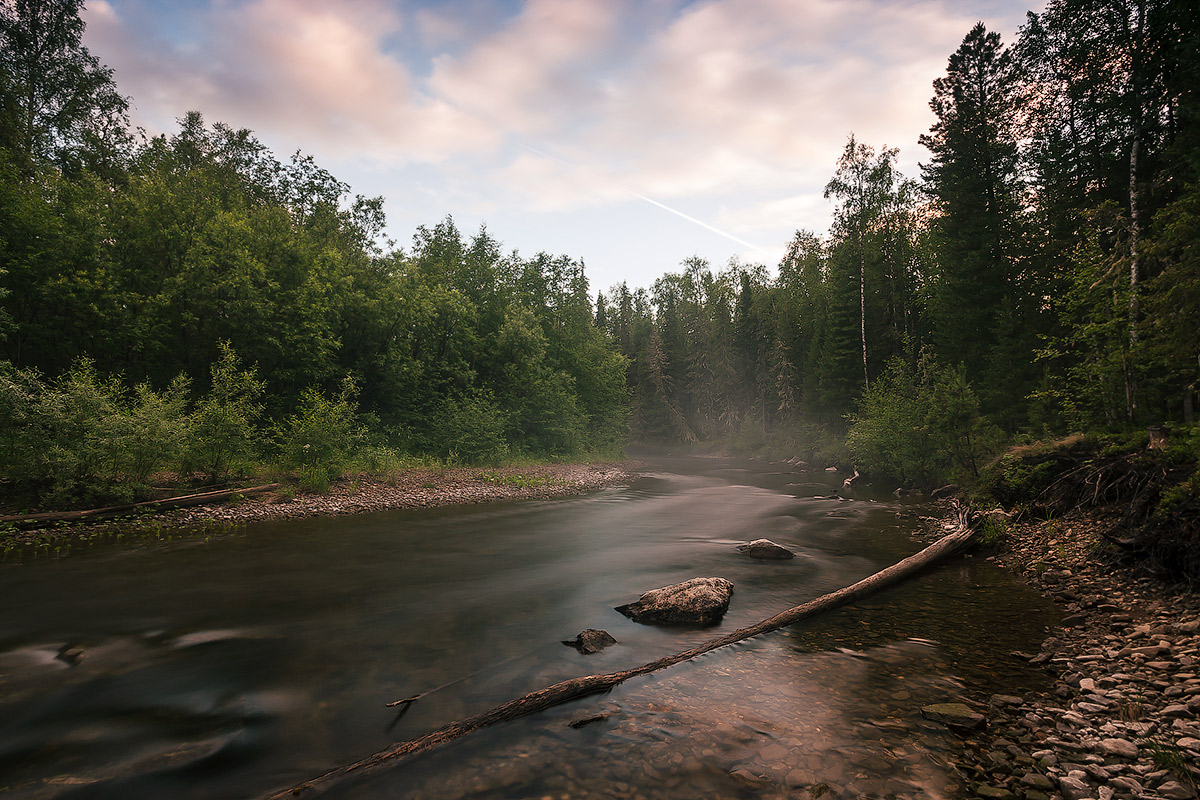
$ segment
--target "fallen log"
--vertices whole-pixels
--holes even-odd
[[[266,493],[279,487],[279,482],[255,487],[224,489],[168,498],[94,509],[62,512],[44,512],[0,517],[0,524],[12,524],[19,528],[35,528],[58,522],[70,522],[109,518],[143,510],[152,510],[159,511],[225,501],[235,496]]]
[[[297,797],[318,795],[348,780],[372,775],[396,765],[400,760],[434,748],[486,727],[525,716],[584,696],[605,692],[631,678],[651,673],[697,657],[722,647],[773,631],[865,598],[916,574],[931,565],[972,545],[979,531],[975,514],[965,507],[956,508],[958,527],[919,552],[851,585],[789,609],[758,623],[710,640],[690,649],[626,670],[600,675],[590,675],[569,679],[524,695],[482,713],[452,722],[420,737],[400,742],[352,764],[341,766],[300,784],[263,796],[259,800],[286,800]]]

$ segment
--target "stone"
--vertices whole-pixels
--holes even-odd
[[[1127,647],[1120,651],[1120,656],[1133,655],[1140,655],[1149,658],[1156,658],[1169,652],[1169,647],[1161,645],[1151,645],[1153,646],[1133,647]]]
[[[998,787],[980,784],[974,790],[977,796],[991,800],[1015,800],[1016,796],[1014,793],[1002,787]]]
[[[607,631],[596,629],[584,629],[572,640],[563,640],[562,644],[574,647],[582,654],[594,654],[618,642]]]
[[[1130,776],[1118,776],[1110,779],[1109,783],[1113,786],[1124,790],[1134,794],[1141,794],[1144,790],[1142,784],[1137,780]]]
[[[1196,796],[1194,791],[1189,787],[1176,780],[1172,780],[1164,783],[1155,789],[1158,794],[1171,800],[1190,800]]]
[[[1096,746],[1096,750],[1104,755],[1115,756],[1125,758],[1136,758],[1139,752],[1137,745],[1125,739],[1113,738],[1100,740]]]
[[[1031,787],[1035,789],[1052,790],[1055,788],[1054,782],[1047,776],[1037,772],[1030,772],[1021,777],[1020,783],[1025,786]]]
[[[714,624],[722,618],[728,607],[733,591],[733,584],[723,577],[697,577],[681,583],[648,591],[636,602],[616,607],[617,611],[638,622],[665,624],[684,624],[703,625]]]
[[[1078,778],[1070,776],[1059,777],[1059,789],[1067,800],[1085,800],[1092,797],[1091,790],[1087,783]]]
[[[75,666],[85,659],[87,655],[83,648],[77,647],[63,647],[58,653],[56,657],[61,661],[70,666]]]
[[[739,545],[737,549],[752,558],[764,560],[786,560],[795,558],[795,553],[767,539],[757,539],[743,545]]]
[[[939,703],[922,707],[921,712],[925,718],[958,728],[975,729],[984,725],[985,721],[984,716],[973,711],[963,703]]]
[[[1191,716],[1191,712],[1187,705],[1179,704],[1171,704],[1162,709],[1161,715],[1165,717],[1184,717]]]
[[[1176,743],[1180,747],[1192,751],[1200,751],[1200,739],[1189,737],[1179,738]]]

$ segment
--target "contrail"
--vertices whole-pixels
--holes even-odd
[[[758,246],[658,201],[624,187],[623,191],[630,195],[677,216],[707,230],[741,245],[767,256],[772,255]],[[522,142],[521,146],[535,154],[556,162],[574,170],[582,170],[578,166]]]
[[[766,251],[754,244],[737,237],[676,209],[670,207],[649,197],[630,191],[632,195],[646,202],[678,216],[703,228],[765,255],[770,255]]]

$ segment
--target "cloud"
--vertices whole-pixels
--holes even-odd
[[[933,121],[927,105],[933,79],[944,73],[947,58],[979,17],[1009,38],[1024,9],[1006,0],[727,0],[526,0],[518,6],[496,0],[426,3],[411,0],[210,0],[205,6],[162,4],[146,0],[92,0],[87,7],[87,45],[115,70],[121,90],[133,96],[138,121],[164,131],[188,109],[254,132],[277,151],[303,148],[321,160],[371,170],[367,183],[382,190],[456,204],[446,210],[598,213],[644,195],[672,206],[680,201],[712,211],[706,222],[754,241],[786,240],[796,227],[824,228],[830,208],[820,193],[850,132],[869,145],[901,147],[900,167],[913,176],[920,156],[915,140]]]
[[[317,0],[258,0],[240,5],[218,3],[196,17],[189,37],[173,40],[147,33],[134,14],[118,14],[110,4],[100,4],[89,14],[88,43],[114,69],[119,83],[156,122],[193,109],[237,127],[250,127],[263,136],[342,156],[365,153],[386,162],[435,161],[466,151],[481,152],[495,146],[498,137],[445,101],[422,93],[405,66],[386,52],[387,39],[401,29],[404,20],[385,3],[374,0],[344,0],[335,5]]]

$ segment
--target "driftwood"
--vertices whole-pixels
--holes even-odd
[[[967,548],[975,539],[978,529],[970,511],[959,505],[957,529],[915,554],[856,583],[789,609],[749,627],[742,628],[689,649],[631,669],[600,675],[590,675],[569,679],[522,696],[479,714],[453,722],[417,738],[397,743],[357,762],[337,768],[295,786],[265,796],[260,800],[279,800],[320,794],[345,781],[382,772],[405,758],[452,741],[481,728],[511,720],[585,696],[608,691],[630,678],[654,672],[694,658],[719,648],[776,630],[874,594],[907,578],[942,559]]]
[[[0,524],[12,524],[19,528],[35,528],[58,522],[73,522],[114,517],[142,510],[151,510],[158,511],[226,501],[237,495],[245,495],[265,493],[279,487],[278,482],[257,487],[224,489],[211,491],[176,497],[87,510],[60,512],[48,512],[0,517]]]

